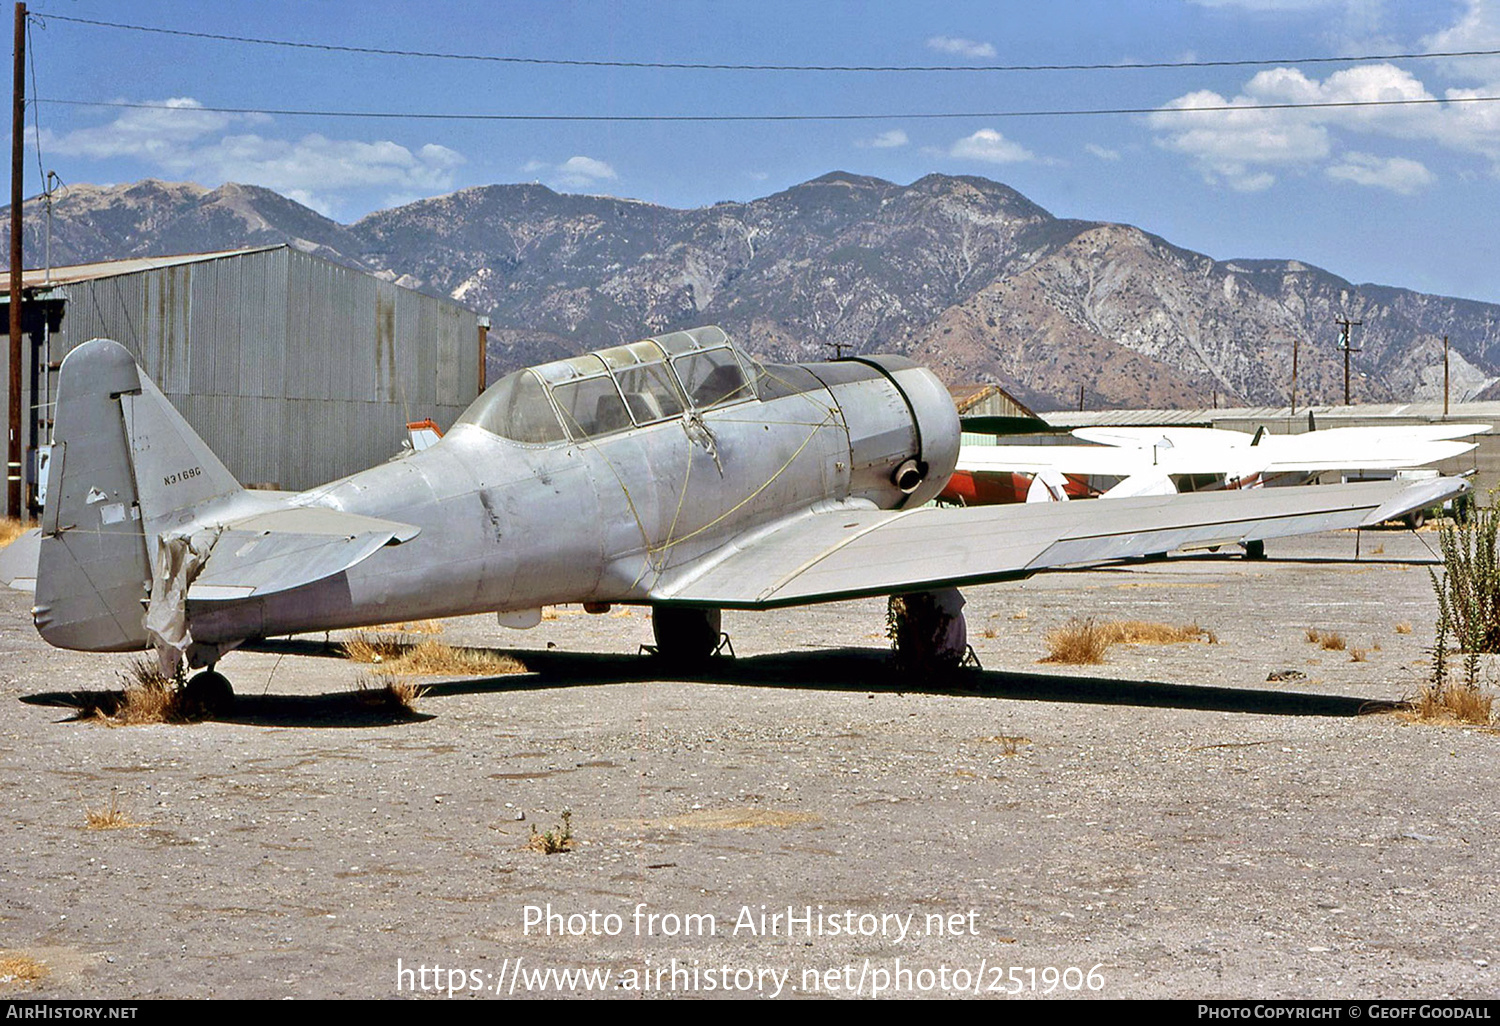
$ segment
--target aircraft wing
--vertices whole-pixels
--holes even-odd
[[[1380,523],[1412,509],[1426,507],[1467,491],[1470,486],[1458,479],[1442,478],[1402,485],[1390,482],[1133,498],[1108,502],[1077,502],[890,511],[842,507],[810,512],[718,550],[663,579],[651,591],[651,601],[742,608],[765,608],[1021,578],[1045,569]]]

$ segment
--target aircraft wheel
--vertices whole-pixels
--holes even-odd
[[[1424,526],[1426,519],[1425,510],[1419,509],[1410,512],[1404,517],[1407,526],[1414,530],[1419,529]]]
[[[718,649],[722,631],[722,614],[719,608],[695,607],[655,606],[652,611],[652,623],[657,655],[677,664],[694,664],[706,661]]]
[[[227,713],[232,709],[235,697],[230,682],[222,675],[210,669],[193,676],[187,683],[184,690],[184,702],[188,709],[201,712],[203,716],[219,716]]]
[[[948,588],[895,596],[890,599],[888,608],[889,628],[898,664],[903,669],[957,668],[968,652],[966,624],[962,611],[965,601],[957,589]]]
[[[1266,558],[1264,540],[1255,540],[1244,543],[1244,558],[1251,560],[1260,560]]]

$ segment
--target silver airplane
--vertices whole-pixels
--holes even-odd
[[[704,326],[515,372],[483,392],[439,443],[300,494],[244,490],[121,345],[99,338],[75,348],[61,365],[50,485],[41,527],[33,620],[54,646],[87,651],[157,650],[165,670],[205,667],[187,686],[207,708],[224,708],[234,693],[215,667],[223,655],[249,639],[493,611],[511,627],[536,625],[544,605],[576,602],[597,613],[616,603],[649,605],[659,656],[686,662],[705,659],[720,645],[720,609],[767,609],[863,596],[898,595],[906,606],[897,648],[909,657],[955,664],[966,648],[958,586],[1025,578],[1038,570],[1376,523],[1467,490],[1460,480],[1357,485],[965,509],[929,507],[956,466],[960,431],[954,404],[935,375],[899,356],[860,357],[805,365],[762,364],[742,353],[719,328]]]

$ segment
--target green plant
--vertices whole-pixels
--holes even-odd
[[[1443,562],[1443,577],[1429,569],[1438,607],[1431,685],[1439,692],[1446,686],[1449,669],[1448,648],[1451,641],[1464,656],[1463,685],[1472,690],[1478,690],[1480,654],[1500,652],[1500,563],[1497,559],[1497,534],[1500,530],[1500,509],[1492,505],[1472,508],[1466,522],[1442,524],[1439,533]]]
[[[571,810],[565,809],[560,813],[561,825],[543,832],[538,832],[534,823],[531,828],[530,848],[543,854],[555,854],[573,851],[574,840],[571,828]]]

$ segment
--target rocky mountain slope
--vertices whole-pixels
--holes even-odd
[[[75,185],[53,203],[53,265],[137,255],[190,252],[282,241],[432,293],[450,296],[492,318],[490,375],[540,360],[704,322],[722,324],[753,351],[773,359],[821,359],[835,343],[853,352],[897,351],[933,366],[950,382],[996,382],[1039,409],[1076,405],[1081,387],[1089,407],[1285,403],[1289,393],[1293,340],[1300,342],[1298,400],[1336,400],[1343,392],[1335,317],[1359,320],[1354,394],[1359,401],[1407,400],[1440,394],[1442,336],[1451,336],[1455,398],[1500,383],[1500,306],[1350,282],[1294,260],[1213,260],[1127,225],[1059,219],[1004,185],[980,178],[930,175],[907,186],[836,172],[762,199],[683,211],[617,198],[558,194],[538,184],[477,187],[379,212],[346,227],[261,187],[230,184],[213,190],[152,180],[107,188]],[[42,260],[42,205],[27,202],[27,265]]]

